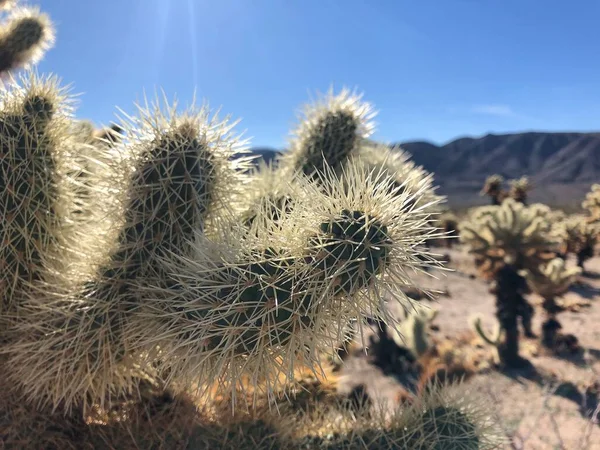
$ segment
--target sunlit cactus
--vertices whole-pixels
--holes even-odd
[[[212,116],[207,107],[179,111],[176,104],[146,104],[133,116],[122,117],[118,125],[102,128],[72,118],[68,98],[52,79],[33,78],[4,87],[0,111],[0,191],[2,252],[0,364],[6,419],[23,421],[15,434],[0,436],[3,445],[27,442],[38,448],[100,447],[115,448],[304,448],[306,437],[322,439],[318,432],[293,436],[286,427],[293,418],[301,431],[310,419],[242,411],[239,403],[281,407],[281,395],[289,392],[297,366],[318,373],[324,355],[336,350],[347,324],[371,316],[393,328],[395,321],[386,306],[391,299],[411,307],[404,290],[414,287],[413,274],[441,264],[423,249],[426,240],[440,236],[431,216],[443,198],[434,193],[432,177],[397,150],[370,155],[367,140],[372,132],[373,108],[347,89],[335,96],[332,91],[308,108],[277,171],[267,166],[252,174],[244,143],[233,132],[234,123]],[[471,410],[432,387],[396,418],[354,417],[359,431],[341,430],[354,444],[361,431],[372,432],[390,444],[389,435],[415,448],[445,448],[448,442],[485,448],[494,433],[476,412],[476,403],[465,397]],[[38,61],[54,40],[49,19],[35,10],[15,9],[7,26],[0,30],[0,73]],[[418,357],[430,348],[426,328],[430,315],[417,315],[407,322],[411,349]],[[190,400],[178,411],[175,399],[193,392],[211,414],[204,418]],[[215,413],[225,403],[229,418]],[[31,425],[34,439],[22,441]],[[56,427],[54,420],[61,415],[66,419]]]
[[[66,269],[68,264],[74,264],[76,255],[69,252],[72,243],[78,240],[78,228],[69,217],[73,198],[69,189],[68,173],[71,168],[72,154],[75,149],[69,135],[69,122],[70,106],[65,97],[65,91],[59,88],[55,78],[40,78],[29,76],[10,84],[2,90],[2,103],[0,107],[0,209],[2,213],[0,224],[0,237],[2,241],[0,252],[0,292],[2,296],[0,312],[8,313],[22,300],[32,283]]]
[[[435,319],[438,311],[417,303],[410,306],[406,313],[406,315],[399,325],[391,328],[392,338],[399,347],[407,348],[417,358],[423,356],[431,346],[428,330],[430,323]]]
[[[439,210],[440,204],[445,201],[444,197],[436,194],[436,187],[433,183],[433,176],[422,167],[417,165],[410,159],[410,155],[398,147],[391,148],[385,145],[364,144],[356,153],[357,156],[364,165],[375,174],[381,173],[392,178],[394,182],[391,187],[398,194],[406,192],[411,196],[408,206],[412,208],[417,208],[433,212]]]
[[[501,206],[494,206],[477,208],[467,220],[460,224],[460,240],[469,246],[469,253],[473,254],[481,262],[481,271],[493,274],[496,269],[504,264],[507,260],[518,269],[535,268],[553,257],[559,243],[552,231],[552,225],[548,219],[549,209],[546,205],[537,204],[527,207],[511,199],[506,199]]]
[[[594,256],[594,250],[600,236],[600,225],[594,222],[590,222],[583,216],[573,215],[560,222],[556,222],[553,228],[554,233],[561,242],[560,247],[562,253],[566,254],[570,253],[576,256],[577,264],[583,271],[585,262],[590,258]]]
[[[469,220],[462,224],[460,238],[469,248],[469,252],[475,255],[477,263],[484,274],[494,279],[494,292],[496,296],[497,317],[503,331],[504,340],[499,347],[499,353],[502,363],[511,366],[518,365],[523,362],[519,356],[519,335],[517,319],[521,317],[526,334],[533,336],[530,325],[533,309],[526,301],[524,295],[528,290],[525,280],[518,272],[524,269],[535,270],[543,263],[554,257],[558,242],[553,236],[551,225],[547,218],[549,209],[543,205],[533,205],[528,207],[511,199],[507,199],[499,206],[482,207],[478,209]]]
[[[510,184],[509,196],[517,202],[527,205],[528,194],[532,187],[528,177],[524,176],[516,180],[512,180],[509,182]]]
[[[499,175],[495,174],[488,177],[485,182],[480,195],[486,195],[490,197],[492,205],[500,205],[506,196],[506,194],[503,189],[504,178]]]
[[[372,134],[373,128],[372,120],[375,114],[370,104],[362,101],[362,95],[343,89],[336,95],[331,88],[328,93],[319,97],[314,103],[305,106],[302,119],[294,132],[289,151],[282,158],[282,169],[290,171],[299,171],[318,181],[318,175],[328,166],[337,170],[350,156]]]
[[[293,420],[282,418],[280,427],[305,449],[356,450],[368,449],[379,450],[405,449],[426,450],[483,450],[500,449],[506,442],[501,429],[492,418],[489,404],[461,384],[449,385],[432,384],[426,392],[414,398],[411,405],[399,408],[391,414],[384,414],[376,410],[355,410],[345,405],[316,407]]]
[[[585,199],[582,204],[582,206],[588,213],[591,221],[595,222],[600,221],[600,184],[594,184],[586,195]]]
[[[18,7],[10,11],[6,22],[0,24],[0,75],[15,69],[37,63],[54,43],[54,28],[48,16],[42,13],[36,8]],[[11,2],[5,2],[6,6]]]
[[[544,300],[542,305],[546,313],[546,319],[542,326],[542,344],[548,348],[552,348],[556,347],[558,337],[557,332],[560,326],[556,319],[556,314],[562,310],[556,302],[556,297],[563,295],[576,280],[581,273],[581,268],[577,267],[567,267],[565,260],[561,258],[556,258],[536,270],[529,270],[525,271],[525,277],[531,290],[541,296]]]
[[[248,183],[236,202],[232,201],[239,211],[235,220],[241,220],[242,224],[250,228],[254,226],[260,228],[266,224],[256,222],[276,222],[291,212],[294,204],[303,194],[294,181],[294,174],[283,174],[274,163],[259,163],[256,169],[250,170]]]
[[[170,287],[170,275],[162,270],[162,259],[173,257],[191,257],[193,240],[198,232],[208,226],[210,214],[225,210],[225,192],[235,189],[240,172],[235,169],[247,161],[231,159],[232,154],[240,152],[229,125],[209,116],[209,111],[191,109],[179,115],[173,106],[164,116],[157,103],[152,109],[141,109],[139,116],[131,119],[127,129],[127,144],[121,150],[130,156],[119,161],[121,176],[112,178],[114,192],[105,191],[106,195],[115,197],[121,207],[107,210],[117,214],[113,219],[115,230],[96,229],[103,236],[113,237],[114,241],[105,250],[105,257],[93,259],[95,271],[85,280],[79,280],[67,286],[40,286],[43,295],[32,295],[24,318],[14,328],[22,336],[7,348],[15,384],[20,385],[31,400],[69,408],[78,404],[104,400],[114,394],[131,389],[139,372],[135,367],[140,351],[146,348],[135,336],[136,327],[145,329],[153,340],[157,338],[151,330],[153,321],[145,318],[143,307],[146,303],[139,286]]]
[[[141,287],[145,297],[156,297],[147,303],[157,311],[172,311],[162,317],[155,311],[161,332],[150,326],[156,340],[163,335],[171,340],[160,349],[172,377],[187,380],[208,379],[232,388],[243,374],[263,380],[267,385],[281,375],[290,375],[294,362],[316,367],[318,350],[335,347],[342,328],[352,319],[367,315],[384,316],[382,293],[388,287],[402,302],[410,301],[396,287],[411,285],[410,272],[436,263],[419,257],[419,244],[436,230],[427,224],[428,214],[406,211],[407,194],[395,196],[390,193],[390,178],[374,178],[361,164],[347,165],[338,178],[330,167],[318,184],[303,175],[293,181],[303,193],[289,214],[276,220],[264,221],[249,234],[244,226],[221,231],[221,244],[214,245],[202,239],[197,240],[195,257],[166,260],[167,272],[175,274],[176,284],[165,289]]]

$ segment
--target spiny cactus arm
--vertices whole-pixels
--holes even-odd
[[[58,82],[54,77],[40,78],[28,73],[2,89],[1,95],[3,100],[0,110],[0,208],[2,215],[0,226],[0,237],[2,244],[0,251],[0,263],[2,270],[0,277],[0,291],[3,295],[0,310],[5,312],[15,306],[30,284],[53,272],[60,272],[69,264],[75,265],[75,254],[68,254],[72,243],[78,239],[77,227],[73,227],[69,217],[70,206],[72,199],[67,180],[71,162],[70,153],[72,146],[69,134],[69,121],[70,107],[65,90],[58,86]]]
[[[496,347],[500,344],[502,336],[502,331],[499,325],[496,327],[493,336],[489,336],[483,328],[482,322],[482,318],[480,316],[476,316],[471,319],[471,324],[473,328],[483,341],[491,345]]]
[[[343,88],[336,96],[331,88],[326,95],[321,95],[311,104],[306,105],[297,129],[293,133],[293,138],[290,144],[290,149],[282,158],[282,167],[293,172],[300,171],[306,175],[312,177],[316,174],[323,171],[325,165],[337,169],[356,149],[361,143],[371,135],[373,128],[372,120],[375,114],[370,104],[361,100],[363,96]]]
[[[20,7],[10,11],[7,23],[0,24],[0,75],[19,67],[26,67],[31,64],[35,64],[41,60],[45,53],[54,44],[54,28],[48,16],[42,13],[36,8],[28,8]]]
[[[306,193],[289,214],[250,235],[244,227],[232,227],[223,233],[217,246],[198,239],[194,258],[165,261],[167,273],[176,274],[177,286],[159,290],[151,286],[140,287],[145,298],[155,298],[149,304],[155,311],[168,310],[159,320],[162,331],[152,338],[167,337],[161,347],[164,355],[181,355],[164,359],[173,377],[185,380],[196,380],[200,375],[233,384],[245,371],[251,379],[273,380],[279,374],[290,375],[295,360],[314,368],[318,366],[318,348],[332,348],[337,344],[340,331],[352,318],[383,315],[383,291],[395,292],[401,302],[409,301],[396,286],[411,286],[411,274],[425,265],[438,266],[437,262],[420,257],[419,243],[435,230],[428,225],[427,215],[403,210],[404,197],[393,197],[387,189],[391,179],[375,179],[358,164],[351,173],[334,174],[332,168],[327,171],[329,178],[317,183],[302,175],[296,181]]]
[[[11,363],[15,368],[13,381],[22,386],[26,395],[69,409],[77,403],[87,407],[93,401],[110,401],[112,394],[129,391],[135,382],[137,364],[148,356],[139,354],[145,348],[152,349],[158,339],[152,327],[153,321],[145,317],[141,311],[145,301],[138,286],[170,286],[170,279],[157,261],[172,256],[191,258],[192,240],[210,222],[209,215],[224,210],[227,205],[222,204],[225,190],[235,189],[238,173],[235,166],[245,163],[231,158],[237,141],[228,135],[230,127],[218,121],[211,120],[207,110],[191,110],[177,115],[173,107],[164,116],[155,109],[144,110],[129,122],[126,142],[117,149],[102,147],[108,152],[120,150],[128,155],[118,167],[124,170],[114,181],[117,208],[112,209],[114,230],[108,230],[107,235],[114,238],[94,264],[94,271],[88,278],[53,291],[41,305],[32,301],[26,319],[15,330],[24,335],[9,350]],[[149,340],[141,343],[135,327],[144,329]],[[91,230],[103,235],[107,230]]]
[[[438,314],[438,310],[425,307],[418,303],[409,306],[409,308],[406,312],[406,317],[396,326],[391,328],[392,337],[398,346],[408,348],[417,358],[426,353],[430,346],[430,342],[428,336],[428,327]]]
[[[260,162],[257,167],[249,173],[249,180],[237,202],[232,202],[239,212],[235,220],[241,220],[243,224],[251,228],[263,229],[271,221],[277,222],[281,217],[289,214],[294,204],[303,194],[294,181],[295,175],[279,168],[277,161],[269,163]],[[257,224],[257,219],[268,223]]]
[[[314,404],[294,417],[285,412],[273,422],[284,439],[302,448],[315,449],[352,449],[365,448],[377,450],[389,450],[398,448],[419,450],[434,449],[473,449],[488,450],[504,448],[506,441],[501,428],[492,420],[490,405],[484,398],[460,384],[438,384],[428,385],[428,390],[421,395],[414,398],[411,405],[399,408],[391,403],[382,409],[356,408],[346,402],[341,402],[332,405]]]
[[[538,270],[525,270],[524,275],[531,290],[537,293],[545,299],[553,298],[564,294],[575,281],[582,271],[580,267],[567,267],[565,260],[561,258],[556,258],[539,267]]]
[[[399,147],[391,148],[385,144],[362,144],[352,157],[357,159],[376,175],[382,173],[394,180],[391,187],[396,195],[400,195],[406,192],[412,197],[407,203],[409,207],[426,209],[432,212],[437,212],[441,203],[445,201],[445,197],[436,194],[436,187],[433,183],[433,176],[420,166],[418,166],[410,159],[410,155]]]
[[[522,203],[526,203],[528,194],[532,189],[533,187],[527,176],[524,176],[519,179],[510,181],[510,190],[509,195],[516,201]]]
[[[501,175],[494,174],[487,177],[481,192],[481,195],[496,195],[501,189],[504,179]]]
[[[500,262],[507,258],[519,267],[536,267],[542,262],[548,259],[557,248],[558,242],[551,232],[551,226],[546,216],[550,209],[542,205],[534,205],[527,207],[508,198],[499,206],[484,207],[476,211],[469,220],[461,225],[461,241],[469,246],[469,251],[483,259],[487,259],[493,262]]]

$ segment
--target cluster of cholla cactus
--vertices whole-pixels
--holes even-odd
[[[576,258],[578,267],[583,270],[585,262],[590,258],[594,256],[594,251],[600,235],[600,225],[595,222],[590,222],[587,217],[580,215],[572,215],[554,223],[554,233],[560,240],[560,250],[563,255],[573,254]]]
[[[100,129],[74,119],[69,95],[56,78],[28,74],[10,79],[0,92],[0,240],[0,295],[0,370],[2,385],[0,438],[6,448],[74,448],[83,441],[106,442],[108,448],[272,448],[278,441],[290,448],[393,448],[404,441],[411,448],[497,448],[494,426],[471,399],[437,387],[389,420],[371,421],[372,415],[354,415],[352,426],[335,431],[342,441],[327,444],[321,431],[341,424],[317,404],[319,418],[276,415],[237,421],[247,412],[239,404],[269,407],[289,394],[298,367],[318,372],[322,355],[336,349],[346,324],[369,315],[395,327],[385,307],[388,301],[411,303],[402,290],[411,286],[414,272],[439,264],[421,249],[425,241],[438,233],[430,215],[442,198],[433,193],[431,176],[391,149],[372,149],[366,141],[372,129],[371,107],[349,91],[328,95],[307,110],[292,141],[290,152],[275,166],[252,173],[251,160],[232,123],[218,118],[207,107],[179,109],[176,103],[156,102],[139,106],[138,114],[121,118],[118,126]],[[18,10],[2,38],[2,67],[15,68],[47,47],[52,35],[45,15]],[[186,394],[203,401],[184,417],[174,412]],[[287,436],[285,431],[305,429],[304,436]],[[175,432],[195,417],[184,436]],[[166,430],[155,429],[157,416]],[[228,414],[216,413],[227,403]]]
[[[546,318],[542,325],[542,345],[550,349],[554,349],[559,346],[561,338],[559,331],[562,327],[556,318],[556,315],[563,310],[556,302],[556,298],[566,293],[569,288],[576,280],[581,273],[580,267],[567,267],[565,260],[561,258],[555,258],[536,270],[525,270],[524,274],[527,282],[531,290],[539,295],[544,299],[542,305],[546,314]]]
[[[479,195],[487,195],[490,199],[492,205],[500,205],[506,196],[506,193],[503,188],[504,179],[501,175],[495,174],[488,177],[487,178],[481,191]]]
[[[506,198],[511,198],[515,201],[526,205],[529,191],[531,191],[532,187],[528,177],[525,176],[518,179],[509,181],[510,187],[508,191],[503,188],[504,178],[499,175],[495,174],[488,177],[485,182],[480,195],[487,195],[491,200],[491,204],[495,206],[501,204]]]
[[[508,366],[516,366],[523,362],[519,355],[519,337],[518,320],[520,316],[526,334],[532,337],[531,320],[533,309],[524,296],[528,291],[528,286],[520,271],[528,269],[534,271],[555,256],[557,243],[552,234],[551,224],[548,220],[549,209],[543,205],[532,205],[528,207],[511,199],[507,199],[500,206],[489,206],[478,208],[469,220],[462,224],[460,238],[469,248],[470,253],[474,254],[478,265],[483,274],[493,280],[493,291],[496,296],[497,317],[500,324],[503,341],[499,343],[498,348],[501,362]]]
[[[533,188],[527,176],[525,176],[518,179],[510,181],[510,185],[509,196],[517,202],[527,205],[528,195],[529,191]]]
[[[588,213],[589,217],[589,221],[594,222],[600,222],[600,184],[594,184],[586,195],[585,199],[582,204],[582,206]]]

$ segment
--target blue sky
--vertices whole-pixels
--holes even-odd
[[[254,145],[284,147],[299,107],[315,93],[346,86],[359,89],[378,108],[376,139],[389,142],[422,139],[442,143],[459,136],[528,130],[583,131],[600,129],[600,68],[598,28],[600,2],[592,0],[335,0],[41,0],[41,6],[54,20],[58,29],[58,41],[37,70],[56,73],[81,96],[78,115],[104,124],[113,119],[117,106],[132,112],[134,103],[158,88],[186,103],[195,91],[198,98],[242,121],[239,126]]]

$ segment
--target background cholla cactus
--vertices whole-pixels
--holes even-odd
[[[577,267],[570,268],[566,266],[565,260],[560,258],[556,258],[536,270],[525,270],[525,277],[528,284],[532,291],[538,294],[544,299],[543,306],[547,317],[542,326],[542,344],[549,348],[555,348],[557,344],[558,329],[561,328],[560,324],[556,319],[556,314],[562,310],[556,303],[556,297],[563,295],[573,283],[581,273],[581,269]]]
[[[437,226],[444,234],[447,238],[443,241],[447,248],[452,248],[455,241],[459,236],[459,219],[456,215],[449,211],[446,211],[439,216],[436,221]]]
[[[553,257],[557,248],[558,242],[552,231],[552,225],[548,219],[549,209],[546,205],[537,204],[527,207],[511,199],[507,199],[499,206],[481,207],[474,210],[470,217],[459,226],[460,232],[460,240],[469,246],[469,252],[477,258],[483,276],[493,276],[494,272],[508,261],[519,270],[529,268],[535,268]]]
[[[504,178],[499,175],[495,174],[488,177],[485,182],[480,195],[486,195],[490,197],[492,205],[500,205],[504,199],[506,195],[502,187],[504,182]]]
[[[582,204],[582,207],[588,212],[590,221],[595,222],[600,221],[600,184],[594,184],[586,195],[585,199]]]
[[[529,191],[533,188],[528,178],[529,177],[524,176],[519,179],[509,181],[510,185],[509,196],[517,202],[521,203],[526,205]]]
[[[478,209],[468,221],[461,226],[461,239],[469,248],[469,252],[475,255],[482,271],[487,275],[494,278],[493,290],[496,295],[497,317],[503,331],[504,340],[498,348],[501,362],[509,366],[518,365],[523,362],[518,355],[518,343],[519,335],[516,318],[521,317],[527,334],[533,335],[530,326],[533,310],[524,297],[528,289],[525,281],[518,271],[525,269],[535,269],[554,256],[557,243],[553,238],[551,232],[551,224],[547,221],[548,208],[541,205],[526,206],[511,199],[506,199],[501,206],[482,207]]]
[[[554,233],[560,241],[560,249],[563,254],[571,253],[575,255],[577,260],[577,264],[583,271],[585,261],[593,256],[596,244],[600,235],[600,226],[594,222],[590,223],[585,216],[572,215],[561,222],[556,222],[553,227]]]
[[[9,71],[21,67],[26,67],[39,61],[54,42],[54,28],[48,16],[42,13],[36,8],[29,8],[19,7],[10,12],[5,22],[0,24],[0,74],[4,74]],[[6,7],[11,2],[5,2]],[[0,6],[1,13],[2,5]]]

